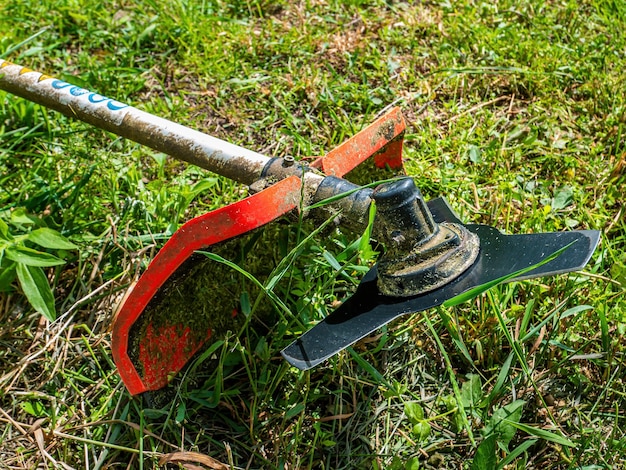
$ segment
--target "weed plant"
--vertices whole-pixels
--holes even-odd
[[[626,6],[621,0],[458,2],[351,1],[181,0],[4,0],[0,6],[0,56],[270,156],[292,155],[299,159],[322,155],[369,123],[391,105],[401,105],[409,126],[405,140],[405,167],[428,198],[445,195],[464,221],[491,224],[510,234],[591,228],[603,231],[601,244],[584,272],[499,286],[459,306],[435,309],[398,320],[311,371],[303,373],[287,365],[277,353],[351,294],[376,255],[359,252],[358,235],[326,227],[321,233],[295,220],[283,225],[262,256],[280,263],[264,283],[265,301],[278,307],[273,322],[243,324],[240,331],[226,331],[156,400],[128,395],[111,360],[109,330],[116,306],[170,235],[186,220],[245,197],[248,189],[0,91],[0,253],[9,250],[0,260],[0,468],[326,468],[600,469],[626,467],[625,415],[626,223],[624,216],[626,173]],[[254,316],[255,298],[245,303]]]

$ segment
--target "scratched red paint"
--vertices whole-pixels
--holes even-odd
[[[147,389],[154,390],[166,386],[171,375],[181,370],[189,359],[189,357],[193,356],[204,343],[204,341],[194,341],[190,327],[184,327],[180,325],[169,325],[155,330],[152,324],[148,324],[144,338],[139,347],[139,360],[143,368],[143,382]],[[211,335],[211,329],[206,336],[207,341]]]
[[[291,176],[252,196],[190,220],[174,234],[160,251],[126,298],[113,324],[112,333],[112,353],[120,375],[129,392],[134,395],[151,390],[156,390],[165,386],[172,372],[178,372],[203,344],[183,344],[185,339],[190,340],[189,332],[176,333],[177,326],[167,326],[172,330],[152,332],[157,335],[153,338],[145,334],[141,339],[139,349],[144,351],[139,357],[139,364],[134,364],[128,353],[128,341],[131,328],[160,287],[179,266],[196,251],[243,234],[270,222],[296,208],[300,200],[301,180],[297,177]],[[196,335],[196,341],[204,342]],[[166,358],[161,361],[157,357]]]

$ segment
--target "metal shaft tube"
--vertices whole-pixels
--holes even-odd
[[[249,185],[260,178],[263,169],[270,159],[263,155],[224,141],[165,119],[157,117],[115,100],[7,61],[0,59],[0,89],[58,111],[67,116],[75,118],[174,157],[242,183]]]

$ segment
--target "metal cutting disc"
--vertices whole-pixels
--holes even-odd
[[[448,300],[473,288],[539,264],[561,248],[568,247],[560,256],[522,275],[506,280],[511,281],[546,276],[579,270],[585,266],[599,241],[599,232],[590,230],[569,232],[516,235],[506,235],[492,227],[484,225],[464,225],[467,229],[480,237],[480,253],[473,266],[453,281],[435,290],[412,297],[394,297],[383,295],[377,287],[377,266],[373,267],[362,280],[355,293],[336,310],[282,351],[284,358],[291,364],[303,370],[312,368],[396,318],[407,314],[419,312],[442,304]],[[429,202],[429,207],[437,222],[460,222],[442,198]]]

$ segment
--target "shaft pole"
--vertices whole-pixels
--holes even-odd
[[[126,104],[19,65],[0,59],[0,88],[11,93],[113,133],[174,157],[244,184],[250,185],[260,178],[264,167],[270,161],[269,157],[238,146],[162,118],[157,117]]]

